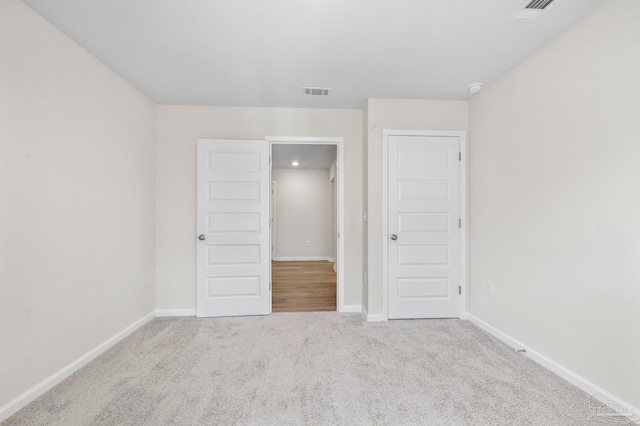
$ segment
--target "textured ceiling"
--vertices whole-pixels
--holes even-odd
[[[336,157],[336,145],[293,144],[272,144],[272,168],[306,168],[329,169]],[[294,160],[299,162],[299,166],[295,167],[291,164]]]
[[[227,106],[266,106],[344,108],[361,108],[366,98],[468,99],[467,86],[475,82],[490,83],[592,10],[605,0],[555,0],[533,24],[508,22],[509,17],[525,6],[527,0],[237,0],[23,0],[29,6],[158,103]],[[329,98],[310,98],[302,96],[302,86],[320,86],[333,88]]]

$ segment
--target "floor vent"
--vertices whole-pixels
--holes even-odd
[[[303,91],[304,95],[309,96],[328,96],[329,94],[330,88],[312,87],[303,87]]]

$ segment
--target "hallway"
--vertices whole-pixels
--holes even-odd
[[[333,269],[333,263],[326,261],[272,261],[272,283],[273,287],[272,312],[301,312],[324,311],[336,311],[336,273]]]

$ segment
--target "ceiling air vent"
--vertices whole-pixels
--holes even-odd
[[[539,16],[544,10],[553,0],[531,0],[524,8],[524,9],[518,12],[509,18],[509,21],[518,22],[529,22],[533,21],[539,17]]]
[[[330,88],[310,87],[303,87],[303,91],[304,95],[309,96],[328,96],[329,94]]]
[[[532,0],[530,3],[525,6],[525,10],[543,10],[554,0]]]

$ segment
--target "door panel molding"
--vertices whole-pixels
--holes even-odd
[[[383,151],[382,160],[383,182],[382,194],[383,206],[382,218],[383,226],[383,242],[382,287],[383,312],[382,316],[384,320],[389,320],[389,203],[388,199],[389,193],[389,172],[388,168],[389,154],[389,137],[395,136],[459,137],[460,161],[459,175],[460,197],[459,203],[461,224],[459,236],[460,258],[460,266],[459,275],[463,301],[460,316],[461,320],[467,318],[469,298],[468,283],[468,214],[467,191],[468,167],[468,157],[466,131],[432,131],[383,129]],[[436,197],[442,194],[442,188],[438,188],[434,185],[429,191],[430,195]],[[407,198],[413,194],[411,182],[407,182],[406,191]],[[407,158],[404,165],[410,168],[412,159]],[[438,166],[434,162],[433,166]]]

